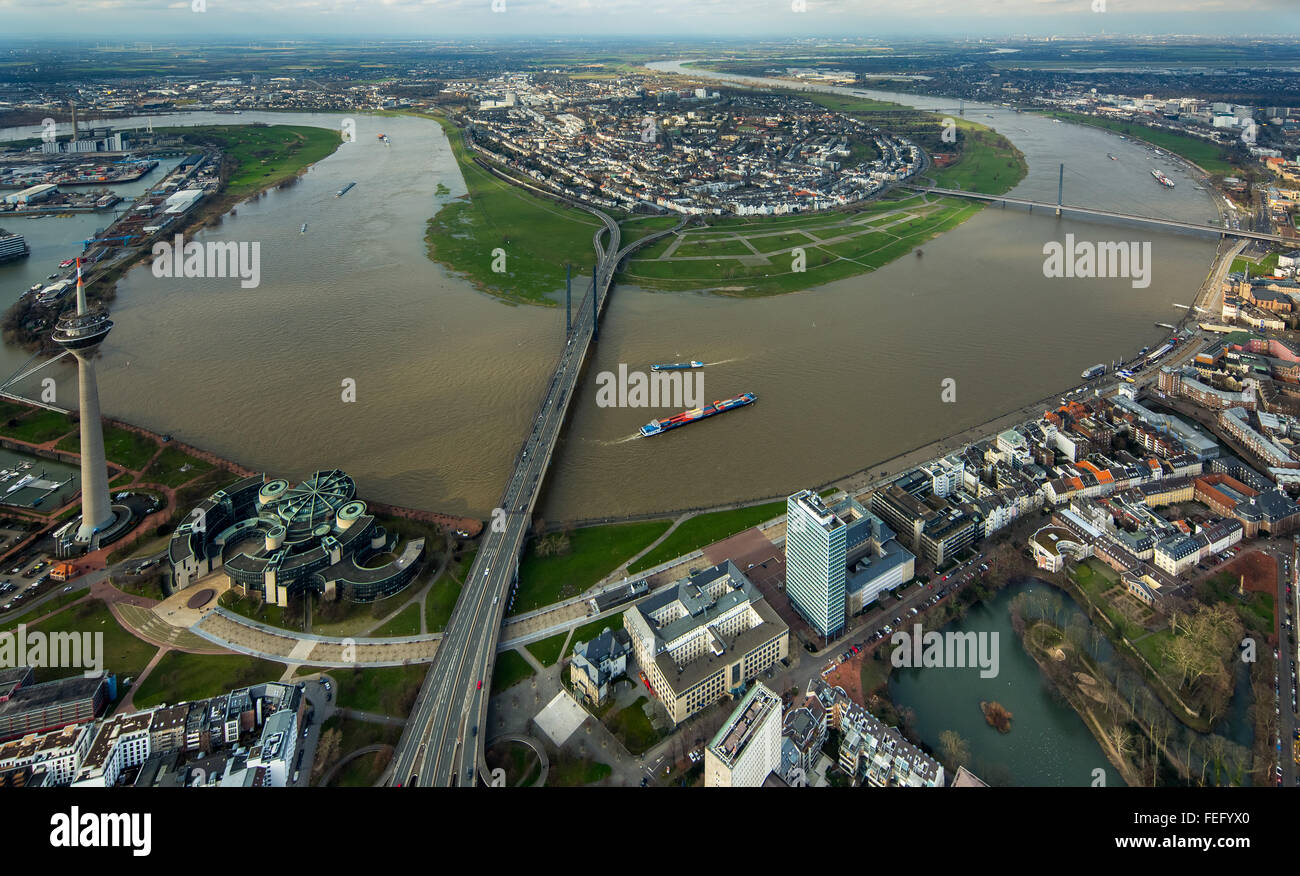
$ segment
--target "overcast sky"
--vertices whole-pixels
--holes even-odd
[[[0,36],[121,40],[136,37],[211,37],[227,35],[267,40],[299,36],[380,36],[433,37],[477,34],[516,37],[545,34],[583,36],[608,34],[728,37],[816,35],[875,36],[1109,34],[1300,35],[1300,0],[0,0]]]

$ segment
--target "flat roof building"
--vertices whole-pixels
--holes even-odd
[[[770,773],[781,771],[782,727],[782,699],[757,681],[712,739],[705,750],[705,787],[760,787]]]
[[[730,560],[682,579],[628,609],[622,617],[644,681],[664,705],[675,724],[725,696],[739,694],[747,683],[788,654],[788,628],[750,580]]]
[[[10,684],[7,695],[0,699],[0,740],[53,730],[70,724],[83,723],[91,720],[101,713],[111,698],[106,676],[102,672],[92,676],[79,675],[37,684]],[[25,667],[19,669],[26,670],[29,679],[31,671]]]

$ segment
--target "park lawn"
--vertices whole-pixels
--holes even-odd
[[[132,471],[140,472],[158,450],[158,444],[152,439],[133,431],[112,425],[104,425],[103,430],[105,452],[108,460]],[[80,438],[78,432],[66,436],[56,446],[61,450],[76,453],[80,453]]]
[[[371,636],[370,630],[378,625],[380,621],[399,609],[410,599],[413,592],[412,584],[389,597],[371,602],[353,602],[342,599],[328,600],[313,596],[312,633],[330,636]]]
[[[514,649],[498,653],[495,665],[491,685],[491,694],[495,695],[534,675],[535,671],[530,663]]]
[[[711,256],[746,256],[753,255],[753,251],[742,241],[732,238],[705,239],[694,236],[689,236],[674,252],[671,258],[684,257]]]
[[[608,777],[612,772],[611,766],[605,763],[588,759],[570,759],[566,757],[557,759],[548,766],[547,787],[577,787],[594,784]]]
[[[266,603],[260,599],[240,595],[235,589],[228,589],[219,598],[219,605],[228,610],[243,617],[274,627],[301,631],[301,625],[287,625],[284,620],[284,607]]]
[[[420,618],[421,606],[417,603],[412,603],[400,611],[395,617],[376,629],[369,632],[367,636],[373,638],[380,638],[414,636],[420,634]]]
[[[573,630],[572,634],[570,651],[578,642],[587,642],[601,634],[606,627],[615,630],[624,628],[621,614],[614,614],[587,623]]]
[[[752,297],[789,293],[856,276],[883,266],[912,251],[931,238],[960,224],[982,208],[980,204],[952,205],[952,201],[940,201],[939,205],[953,209],[938,209],[887,229],[899,238],[862,258],[849,259],[809,242],[805,243],[804,271],[796,271],[788,253],[774,255],[770,261],[747,264],[737,258],[720,258],[716,261],[652,258],[662,242],[629,260],[619,278],[645,288],[672,291],[707,290],[731,296]],[[803,228],[830,236],[852,229],[843,225],[846,215],[834,214],[832,223],[808,224]]]
[[[137,677],[157,651],[156,646],[137,638],[119,625],[103,601],[95,598],[64,609],[41,623],[33,625],[28,629],[47,633],[103,634],[102,647],[96,655],[102,662],[104,670],[117,675],[119,682],[119,698],[123,693],[121,683],[124,679]],[[83,672],[87,667],[66,667],[35,670],[38,682],[68,677]]]
[[[27,413],[18,417],[16,423],[11,426],[6,422],[3,432],[6,436],[34,444],[42,444],[64,435],[75,429],[76,425],[70,417],[60,412],[43,409],[26,409]]]
[[[64,606],[86,595],[86,591],[73,591],[66,593],[60,592],[57,596],[44,603],[24,607],[22,603],[17,603],[8,612],[0,611],[0,631],[14,629],[18,623],[28,623],[32,618],[39,617],[56,612]]]
[[[1162,677],[1166,676],[1167,660],[1165,649],[1175,636],[1172,631],[1165,629],[1140,637],[1140,641],[1134,641],[1133,645]],[[1177,689],[1179,681],[1176,673],[1171,672],[1166,679],[1172,689]]]
[[[213,470],[213,464],[191,456],[173,445],[167,445],[148,468],[141,476],[141,480],[150,483],[156,483],[172,487],[179,486]]]
[[[859,258],[864,257],[898,241],[899,237],[891,232],[879,231],[860,234],[849,240],[833,244],[821,244],[821,248],[845,258]]]
[[[563,632],[525,646],[528,650],[543,666],[550,667],[559,661],[565,641],[568,636],[568,632]]]
[[[428,670],[428,664],[415,664],[406,666],[325,670],[337,682],[337,702],[339,707],[403,718],[408,715]]]
[[[10,419],[18,418],[27,414],[33,410],[33,407],[4,399],[0,399],[0,423],[6,423]]]
[[[661,738],[660,734],[656,731],[643,711],[643,707],[648,701],[646,696],[640,696],[636,701],[604,719],[606,725],[632,755],[640,755],[657,743]]]
[[[283,664],[246,655],[226,655],[194,654],[178,651],[168,651],[135,690],[134,705],[138,708],[148,708],[159,704],[201,700],[235,689],[259,683],[277,680],[283,672]]]
[[[748,237],[749,242],[760,252],[767,254],[797,247],[807,247],[812,245],[816,242],[811,236],[799,230],[782,233]]]
[[[1198,588],[1198,596],[1207,603],[1225,602],[1229,604],[1238,614],[1251,632],[1263,636],[1270,636],[1275,628],[1276,599],[1272,594],[1255,591],[1248,592],[1244,602],[1235,594],[1240,580],[1233,574],[1225,571],[1212,576],[1199,583]]]
[[[338,131],[313,126],[279,125],[258,126],[250,125],[158,128],[157,132],[180,136],[186,143],[198,146],[211,145],[221,148],[233,167],[227,179],[225,194],[240,198],[298,175],[308,166],[332,154],[343,142]]]
[[[786,504],[784,500],[760,505],[700,515],[691,518],[683,523],[659,545],[629,567],[630,573],[637,573],[696,550],[779,516],[785,511]]]
[[[627,245],[657,232],[669,229],[678,224],[680,218],[675,214],[660,216],[654,216],[630,219],[620,222],[621,236],[621,247]]]
[[[948,167],[934,170],[931,174],[939,186],[993,194],[1003,194],[1016,186],[1027,175],[1027,164],[1022,153],[1006,138],[988,127],[963,119],[956,119],[957,129],[963,133],[963,147],[956,161]]]
[[[1272,252],[1257,262],[1241,257],[1235,258],[1232,263],[1231,272],[1236,273],[1247,273],[1251,276],[1271,276],[1276,270],[1280,253]]]
[[[426,595],[425,609],[426,615],[426,627],[429,632],[439,632],[444,630],[462,590],[463,583],[452,576],[447,570],[433,583]]]
[[[1118,576],[1108,567],[1090,557],[1072,571],[1072,577],[1081,589],[1091,598],[1094,603],[1130,642],[1143,636],[1148,631],[1134,623],[1113,605],[1111,599],[1105,594],[1118,584]]]
[[[1233,164],[1224,148],[1218,145],[1192,136],[1150,127],[1137,122],[1105,119],[1082,114],[1060,111],[1052,111],[1045,114],[1051,117],[1079,124],[1106,129],[1134,138],[1139,139],[1178,155],[1198,165],[1209,173],[1228,175],[1242,172],[1241,168]]]
[[[509,300],[548,305],[557,303],[549,296],[565,287],[565,263],[572,264],[576,276],[588,274],[595,257],[591,238],[601,222],[588,212],[540,197],[499,178],[478,165],[465,147],[460,130],[444,116],[434,115],[445,133],[466,184],[467,197],[449,201],[428,221],[425,239],[429,258],[462,275],[483,291]],[[493,272],[494,250],[499,248],[505,251],[505,272]]]
[[[546,606],[582,593],[661,536],[671,524],[668,520],[584,527],[568,533],[570,548],[564,555],[538,556],[538,540],[532,541],[520,566],[520,583],[512,613],[517,614]]]

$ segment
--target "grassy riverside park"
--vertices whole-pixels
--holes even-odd
[[[444,116],[421,114],[438,122],[443,128],[467,187],[467,196],[447,202],[428,223],[425,239],[429,258],[460,274],[481,290],[510,301],[555,306],[552,293],[565,287],[565,263],[573,264],[579,290],[582,276],[589,271],[595,257],[591,237],[602,224],[591,213],[542,198],[495,176],[475,163],[457,127]],[[493,273],[493,250],[499,248],[506,252],[505,272]]]
[[[246,655],[192,654],[180,651],[171,651],[164,655],[135,691],[134,704],[139,710],[162,704],[206,699],[238,688],[278,678],[283,670],[282,664]]]
[[[700,515],[687,520],[659,545],[629,567],[630,574],[640,572],[738,533],[783,514],[787,508],[785,500],[771,503]]]
[[[571,532],[555,533],[531,541],[520,566],[519,574],[520,582],[512,613],[519,614],[549,605],[579,595],[661,536],[671,526],[668,520],[638,523],[614,524],[582,528]]]
[[[1227,151],[1221,146],[1192,136],[1147,126],[1140,123],[1106,119],[1083,114],[1060,111],[1043,113],[1049,117],[1078,124],[1105,129],[1142,140],[1180,156],[1196,164],[1211,174],[1228,175],[1244,172],[1232,163]]]
[[[106,456],[109,460],[133,471],[141,471],[158,450],[158,445],[148,437],[127,429],[106,424],[103,429],[103,437]],[[59,450],[75,453],[80,453],[80,437],[78,429],[66,435],[56,446]]]
[[[308,166],[332,154],[343,143],[339,132],[318,126],[278,125],[218,125],[156,128],[156,133],[180,137],[189,146],[215,146],[223,151],[229,171],[222,194],[228,198],[243,199],[266,188],[278,185],[298,175]]]
[[[119,698],[123,693],[120,681],[138,676],[157,650],[156,646],[138,639],[119,625],[104,602],[96,599],[83,601],[76,605],[57,609],[58,599],[36,608],[31,614],[38,616],[55,613],[38,624],[29,626],[29,631],[46,633],[103,634],[102,650],[96,655],[103,661],[104,669],[117,675],[119,682]],[[40,668],[36,672],[37,683],[68,677],[83,672],[81,667]],[[14,632],[18,623],[28,623],[32,618],[16,617],[4,619],[4,632]],[[83,597],[85,592],[65,594],[70,597]]]

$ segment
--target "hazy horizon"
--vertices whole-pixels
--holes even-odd
[[[573,0],[281,0],[271,4],[253,0],[0,0],[8,41],[113,41],[154,38],[182,41],[236,39],[271,43],[281,39],[507,39],[571,37],[686,38],[895,38],[900,36],[952,38],[1082,37],[1086,36],[1289,37],[1300,35],[1300,11],[1295,0],[896,0],[885,9],[867,0]]]

